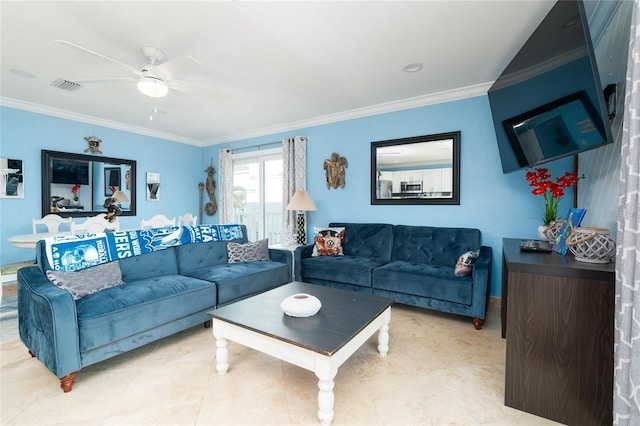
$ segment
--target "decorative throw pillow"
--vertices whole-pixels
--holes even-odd
[[[268,239],[264,239],[256,242],[243,243],[245,244],[229,242],[227,245],[228,263],[233,263],[255,261],[269,261],[270,259],[268,245]]]
[[[462,254],[458,259],[456,264],[454,273],[456,277],[460,277],[467,276],[472,274],[472,269],[474,264],[478,258],[480,253],[480,249],[475,251],[469,251]]]
[[[104,289],[117,286],[123,284],[121,269],[120,270],[119,261],[114,261],[108,263],[102,264],[78,271],[65,272],[49,270],[46,274],[49,280],[55,285],[69,292],[73,297],[76,300]]]
[[[338,255],[339,256],[343,255],[343,248],[345,229],[344,227],[324,228],[318,228],[314,227],[314,243],[312,256]]]

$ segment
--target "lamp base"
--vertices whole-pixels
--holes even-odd
[[[297,244],[301,244],[302,245],[306,244],[306,236],[305,217],[304,213],[297,213],[297,229],[296,240]]]

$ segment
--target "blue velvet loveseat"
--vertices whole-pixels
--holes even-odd
[[[296,279],[304,282],[380,295],[391,298],[400,303],[471,317],[476,329],[480,329],[486,315],[490,292],[492,248],[481,244],[481,233],[478,229],[396,225],[377,223],[330,223],[329,228],[345,228],[341,252],[337,255],[313,255],[314,244],[298,247],[295,252]],[[467,276],[456,276],[455,271],[456,264],[462,255],[472,251],[478,254]]]
[[[228,262],[227,243],[248,244],[246,227],[242,225],[242,237],[228,241],[213,241],[176,245],[160,250],[118,260],[123,284],[96,291],[78,299],[67,290],[55,285],[48,279],[46,271],[51,269],[46,253],[45,241],[39,241],[36,249],[37,265],[19,269],[17,274],[19,334],[28,351],[58,377],[64,392],[69,392],[74,385],[76,372],[87,366],[115,356],[198,324],[205,324],[210,318],[205,314],[217,307],[290,282],[293,261],[291,252],[287,250],[267,249],[269,260]]]

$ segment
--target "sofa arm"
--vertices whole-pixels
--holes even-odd
[[[293,261],[293,255],[291,251],[285,249],[269,248],[270,259],[273,261],[283,263],[287,265],[289,271],[290,271],[292,271],[294,262]],[[290,272],[289,275],[289,281],[293,281],[292,273]]]
[[[295,281],[302,281],[302,260],[306,258],[310,258],[312,256],[314,244],[309,244],[308,245],[304,245],[297,247],[294,253],[295,275]]]
[[[484,320],[486,316],[486,312],[490,296],[491,271],[492,267],[492,248],[488,246],[482,246],[480,249],[480,254],[474,265],[472,274],[473,278],[473,288],[472,309],[471,316]]]
[[[82,367],[79,349],[79,334],[75,301],[70,293],[52,284],[37,266],[31,266],[18,269],[17,276],[19,334],[22,341],[33,355],[39,359],[45,366],[59,378],[77,371]]]

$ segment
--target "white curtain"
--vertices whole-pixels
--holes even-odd
[[[219,194],[218,201],[219,223],[222,224],[228,224],[233,222],[234,213],[233,210],[233,174],[232,151],[229,149],[221,149],[219,152],[219,164],[218,168],[219,178]]]
[[[640,207],[640,23],[639,0],[634,0],[631,22],[631,32],[625,90],[625,103],[621,153],[619,202],[617,226],[616,281],[616,310],[615,321],[613,423],[617,425],[640,425],[640,224],[640,218],[638,214]]]
[[[283,158],[283,228],[283,243],[294,243],[296,240],[296,212],[287,210],[286,207],[292,197],[297,190],[306,190],[306,150],[307,136],[297,136],[290,138],[285,138],[282,140]]]

